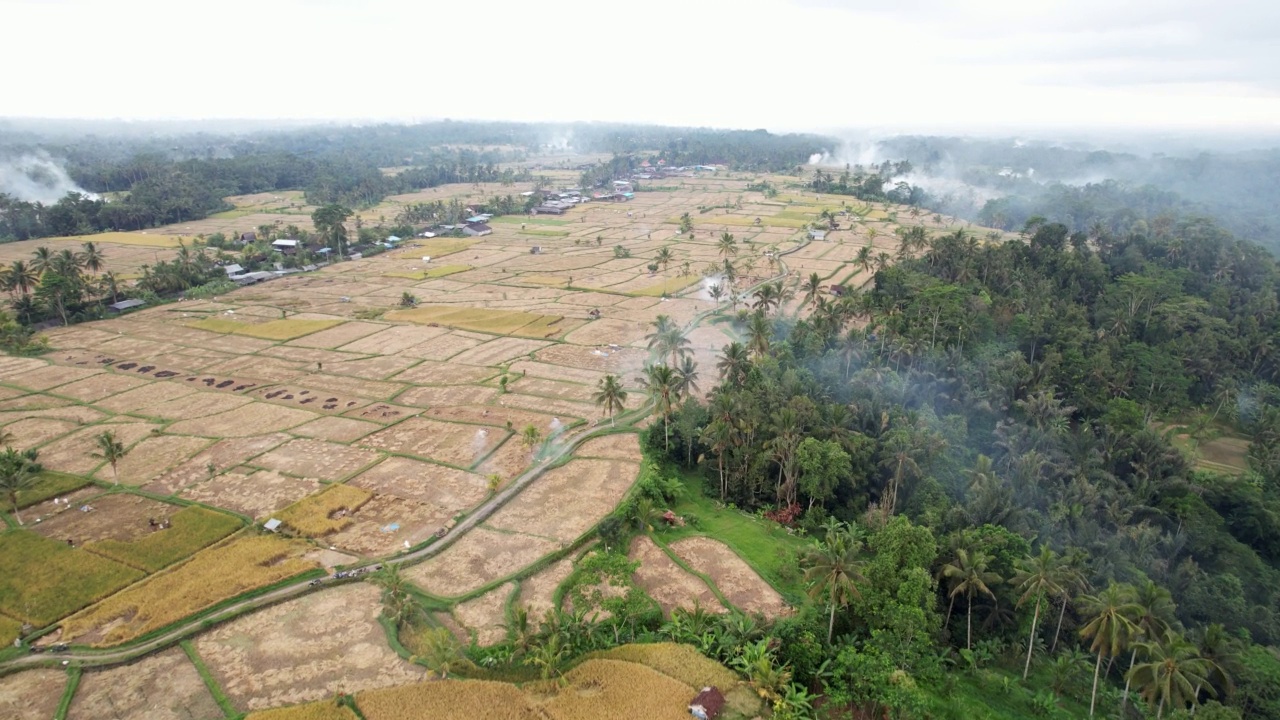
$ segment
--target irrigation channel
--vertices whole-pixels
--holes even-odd
[[[126,663],[202,632],[217,624],[265,607],[323,589],[341,579],[315,583],[313,578],[302,578],[292,584],[224,606],[210,613],[194,616],[158,635],[120,647],[105,649],[73,647],[66,651],[31,653],[0,662],[0,676],[35,667],[61,666],[96,667]],[[447,549],[463,535],[485,520],[533,482],[546,470],[588,440],[615,431],[610,425],[604,425],[557,443],[553,437],[536,464],[521,475],[505,489],[493,495],[461,521],[446,535],[420,549],[372,563],[365,566],[386,564],[409,565],[437,555]],[[780,272],[745,289],[742,294],[747,294],[768,283],[785,279],[790,271],[780,258],[808,246],[809,240],[805,237],[797,246],[778,253]],[[721,311],[727,302],[718,303],[694,316],[684,328],[686,334],[697,328],[705,319]],[[642,419],[651,409],[651,402],[626,414],[630,421]]]

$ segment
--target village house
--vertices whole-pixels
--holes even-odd
[[[488,235],[492,233],[492,228],[484,223],[479,223],[465,225],[462,229],[465,234],[472,237],[480,237]]]
[[[296,239],[278,239],[272,242],[272,248],[278,251],[285,255],[292,255],[296,254],[302,242]]]

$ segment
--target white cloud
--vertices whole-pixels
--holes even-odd
[[[1280,4],[1226,0],[1209,5],[1189,0],[1109,1],[907,0],[895,4],[860,0],[674,0],[580,5],[474,0],[464,3],[319,0],[231,0],[209,3],[0,0],[0,21],[10,29],[0,59],[11,72],[0,100],[0,116],[184,118],[496,118],[520,120],[601,120],[790,129],[875,126],[920,130],[1035,126],[1280,127]]]

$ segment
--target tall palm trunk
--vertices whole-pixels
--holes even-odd
[[[1102,653],[1099,651],[1096,663],[1091,696],[1090,711],[1089,715],[1093,718],[1095,707],[1098,681],[1102,658]]]
[[[20,517],[18,512],[17,495],[17,490],[9,490],[9,499],[13,509],[13,516],[20,526],[24,524]]]
[[[1129,672],[1126,673],[1126,682],[1124,691],[1122,697],[1121,714],[1123,715],[1126,706],[1131,684],[1130,674],[1133,668],[1136,657],[1136,648],[1131,650],[1131,657],[1129,667]]]
[[[828,644],[830,645],[832,641],[834,624],[834,618],[836,610],[836,605],[833,598],[831,605],[828,635]]]
[[[972,595],[969,595],[967,606],[967,647],[970,651],[972,648]]]
[[[944,628],[949,628],[949,620],[952,615],[952,611],[954,606],[955,599],[955,595],[952,595],[949,602],[948,611],[944,624]]]
[[[1026,680],[1028,676],[1034,642],[1035,633],[1038,620],[1040,605],[1040,599],[1038,595],[1033,618],[1033,624],[1030,631],[1026,661],[1024,667],[1024,672],[1023,679]]]
[[[1068,600],[1064,598],[1060,609],[1060,613],[1055,632],[1054,641],[1051,647],[1050,654],[1051,654],[1056,650],[1063,620],[1065,614],[1065,610]]]

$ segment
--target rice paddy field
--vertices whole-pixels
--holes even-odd
[[[184,301],[45,332],[53,351],[36,358],[0,357],[0,429],[17,449],[36,449],[47,471],[5,514],[0,540],[0,642],[43,628],[43,641],[105,648],[127,646],[183,620],[338,562],[373,562],[448,537],[446,549],[403,569],[406,580],[447,608],[448,622],[483,642],[501,640],[505,612],[515,606],[541,616],[554,605],[581,543],[631,489],[642,462],[636,434],[607,435],[573,446],[580,434],[609,424],[593,398],[601,378],[614,373],[631,393],[628,410],[642,402],[638,377],[649,357],[645,337],[660,314],[686,326],[716,306],[708,292],[722,232],[738,238],[741,284],[754,284],[781,272],[768,255],[783,250],[790,284],[817,272],[825,283],[858,285],[870,276],[853,262],[861,246],[893,254],[899,224],[922,224],[935,233],[958,225],[833,196],[783,195],[768,199],[745,188],[755,177],[672,178],[669,188],[638,193],[631,203],[586,203],[557,218],[499,217],[486,238],[411,240],[400,249],[231,291],[212,299]],[[208,629],[193,640],[216,686],[237,712],[255,718],[347,718],[350,710],[332,703],[335,692],[355,693],[366,719],[395,719],[407,698],[437,708],[446,690],[462,718],[472,695],[479,713],[494,718],[494,697],[510,697],[509,717],[635,716],[684,718],[692,678],[621,657],[593,660],[570,672],[568,690],[549,697],[494,683],[412,683],[419,671],[393,654],[377,621],[378,592],[368,584],[318,590]],[[686,538],[667,547],[641,537],[630,551],[642,564],[633,581],[666,610],[698,603],[712,611],[786,612],[779,594],[726,546],[707,538]],[[229,198],[235,209],[207,219],[149,231],[0,245],[0,264],[28,256],[36,246],[93,240],[104,251],[110,269],[125,278],[203,234],[244,232],[277,221],[309,229],[311,210],[298,192]],[[189,661],[171,646],[133,665],[87,673],[70,706],[72,719],[124,707],[136,718],[209,715],[209,691],[193,681]],[[475,201],[514,190],[491,184],[447,186],[390,198],[360,215],[367,226],[415,201]],[[691,349],[708,386],[716,353],[735,337],[725,326],[704,322],[690,332]],[[477,525],[451,532],[470,513],[526,476],[533,479]],[[825,209],[844,213],[824,241],[807,243],[805,227]],[[127,452],[114,467],[93,453],[103,432],[111,432]],[[16,696],[15,675],[0,682],[0,714]],[[695,221],[692,235],[679,235],[678,218],[687,211]],[[663,247],[673,258],[655,273],[647,268]],[[573,184],[577,174],[551,169],[554,183]],[[519,438],[528,425],[542,437],[530,446]],[[279,535],[259,529],[272,517],[281,521]],[[400,307],[405,292],[417,298],[416,307]],[[66,684],[60,671],[40,682]]]

